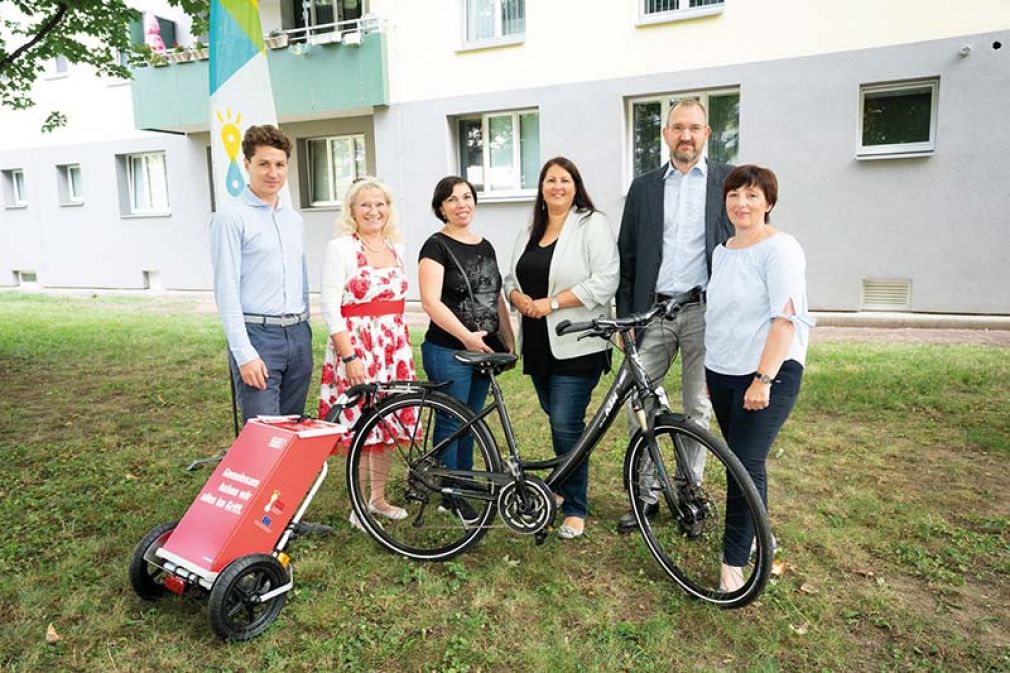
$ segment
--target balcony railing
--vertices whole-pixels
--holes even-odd
[[[385,32],[385,22],[380,16],[370,15],[361,18],[285,30],[277,29],[263,35],[265,46],[270,49],[281,49],[291,47],[296,54],[301,54],[312,45],[335,44],[360,45],[364,34]],[[163,51],[148,50],[143,55],[143,60],[135,65],[142,67],[146,65],[160,66],[169,63],[182,63],[207,59],[209,55],[208,47],[200,42],[190,47]]]

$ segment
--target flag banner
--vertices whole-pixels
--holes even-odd
[[[210,58],[209,62],[210,132],[215,197],[219,203],[239,195],[247,182],[241,145],[244,130],[253,125],[277,124],[277,120],[257,0],[210,0]],[[286,183],[281,195],[287,202],[288,191]]]

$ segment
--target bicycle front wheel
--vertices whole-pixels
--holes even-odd
[[[767,515],[759,494],[743,465],[724,443],[712,434],[678,418],[661,416],[657,421],[655,431],[659,465],[655,465],[645,436],[639,432],[631,441],[625,467],[632,508],[647,547],[668,576],[690,595],[725,608],[740,608],[758,597],[768,582],[772,560],[772,538]],[[720,586],[725,540],[752,535],[754,552],[743,570],[743,585],[734,591],[723,590]],[[687,479],[690,469],[701,472],[700,479]],[[732,502],[733,515],[727,518],[727,505]],[[704,454],[703,467],[697,452]]]
[[[453,442],[440,447],[440,443],[473,419],[473,412],[453,397],[434,391],[394,395],[384,399],[356,430],[348,455],[347,480],[354,515],[361,527],[386,549],[415,560],[444,561],[458,555],[474,544],[484,535],[495,512],[493,502],[495,490],[487,474],[500,471],[494,440],[482,419],[463,430]],[[443,465],[448,452],[454,452],[459,474],[446,475]],[[378,507],[381,492],[390,508]]]

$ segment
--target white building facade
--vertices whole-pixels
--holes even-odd
[[[626,188],[634,176],[667,160],[659,130],[666,111],[680,97],[705,101],[713,130],[707,153],[718,160],[770,166],[781,180],[775,225],[796,235],[807,251],[810,300],[814,309],[1010,314],[1010,272],[1003,260],[1010,238],[1005,212],[1010,196],[1004,159],[1010,152],[1010,133],[1000,121],[1010,99],[1010,4],[999,0],[976,0],[962,12],[942,1],[749,0],[336,0],[312,3],[306,14],[300,0],[260,0],[264,31],[275,33],[268,56],[281,127],[296,141],[290,180],[292,200],[305,216],[313,286],[347,184],[361,174],[378,174],[394,188],[410,258],[438,224],[429,207],[432,187],[444,174],[463,174],[480,188],[476,228],[505,256],[517,231],[530,216],[540,165],[559,154],[578,164],[594,200],[618,227]],[[208,289],[211,285],[207,226],[212,208],[205,60],[136,69],[134,82],[106,82],[74,67],[39,81],[34,111],[0,112],[5,132],[0,154],[0,286],[32,282],[51,287]],[[185,20],[150,2],[143,8],[175,23],[174,33],[183,47],[194,44]],[[37,133],[49,109],[66,111],[71,123],[51,135]]]

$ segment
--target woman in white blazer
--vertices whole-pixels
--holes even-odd
[[[602,373],[609,368],[609,343],[598,339],[577,340],[577,335],[556,336],[555,327],[561,320],[585,321],[608,313],[619,282],[619,260],[614,235],[607,218],[594,207],[576,165],[562,156],[548,160],[540,171],[538,192],[530,225],[519,234],[513,247],[509,272],[504,281],[504,291],[511,304],[521,313],[520,340],[525,373],[531,377],[542,407],[549,418],[555,455],[569,452],[585,429],[585,411]],[[564,518],[558,537],[569,539],[583,535],[588,507],[587,500],[588,460],[556,489]]]

